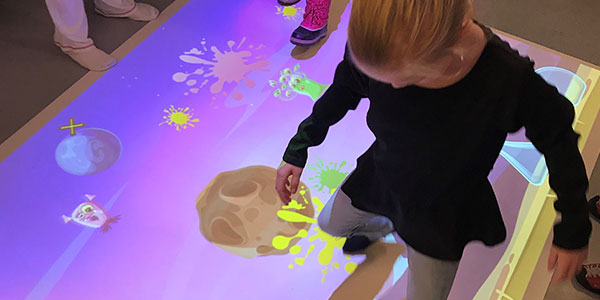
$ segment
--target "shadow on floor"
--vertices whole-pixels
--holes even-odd
[[[356,269],[351,275],[347,277],[341,285],[335,290],[330,299],[335,300],[343,300],[350,299],[361,300],[374,299],[377,295],[393,270],[394,264],[399,256],[405,252],[405,247],[400,244],[394,244],[377,242],[373,244],[364,252],[366,258]]]

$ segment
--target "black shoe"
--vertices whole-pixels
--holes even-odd
[[[293,32],[290,40],[294,45],[303,46],[309,46],[315,44],[327,36],[327,24],[323,28],[313,31],[306,28],[302,26],[300,26]]]
[[[342,249],[344,253],[348,253],[349,254],[359,252],[364,250],[368,248],[372,243],[367,237],[359,235],[355,236],[352,236],[346,240]]]
[[[277,1],[280,5],[285,6],[290,6],[295,4],[299,2],[301,0],[279,0]]]
[[[589,211],[592,216],[594,216],[597,221],[600,222],[600,196],[596,196],[589,200],[588,205]]]

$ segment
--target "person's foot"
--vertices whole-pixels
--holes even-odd
[[[599,223],[600,221],[600,196],[596,196],[594,197],[588,201],[588,206],[590,214],[595,217],[595,218]]]
[[[299,2],[301,0],[279,0],[277,1],[280,5],[284,6],[288,6],[293,5]]]
[[[360,252],[368,248],[372,243],[367,237],[361,235],[358,235],[347,238],[342,249],[344,253],[351,254],[355,253]]]
[[[299,27],[293,32],[290,40],[293,44],[301,46],[307,46],[315,44],[323,38],[327,36],[327,27],[328,17],[331,0],[307,0],[303,21]]]
[[[110,55],[92,45],[92,46],[80,51],[74,52],[64,52],[68,55],[74,60],[82,66],[92,71],[103,71],[107,70],[111,68],[117,64],[117,60]]]
[[[308,46],[313,45],[317,43],[322,39],[327,36],[327,25],[324,27],[316,31],[312,31],[301,26],[300,26],[294,31],[290,40],[294,45],[301,46]]]
[[[153,20],[157,18],[159,14],[159,10],[152,6],[148,4],[144,3],[135,3],[134,7],[131,11],[120,14],[115,14],[107,13],[102,11],[97,8],[95,10],[97,13],[106,17],[116,17],[127,18],[138,21],[143,21],[145,22]]]
[[[583,268],[575,277],[576,281],[584,288],[588,291],[597,295],[600,295],[600,264],[588,264],[583,266]]]

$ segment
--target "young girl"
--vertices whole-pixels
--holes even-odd
[[[555,226],[549,268],[557,267],[554,282],[571,278],[581,266],[586,257],[591,224],[587,215],[585,194],[588,184],[584,165],[577,146],[578,135],[573,130],[574,110],[572,104],[535,72],[531,61],[520,56],[486,27],[473,20],[473,8],[470,0],[354,0],[350,18],[346,56],[336,69],[333,84],[315,104],[311,115],[301,123],[284,154],[284,162],[278,171],[276,187],[283,202],[289,203],[291,194],[296,192],[309,147],[319,145],[324,140],[329,127],[341,120],[348,110],[355,109],[362,97],[371,100],[366,122],[377,139],[357,161],[357,166],[329,201],[319,217],[319,227],[333,235],[348,238],[344,252],[361,251],[374,241],[395,230],[407,244],[409,265],[408,300],[447,299],[465,245],[472,241],[481,241],[489,246],[501,243],[506,238],[506,231],[492,187],[487,178],[508,134],[525,127],[527,136],[539,151],[543,153],[550,173],[550,185],[558,196],[555,207],[562,215],[562,221]]]

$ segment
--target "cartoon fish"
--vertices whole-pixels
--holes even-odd
[[[61,215],[66,225],[72,221],[88,227],[97,228],[103,227],[103,232],[107,231],[111,228],[110,223],[115,223],[119,220],[120,216],[115,216],[114,218],[110,218],[107,211],[99,204],[92,200],[97,196],[93,195],[86,194],[85,197],[89,200],[80,204],[72,213],[71,217]]]

